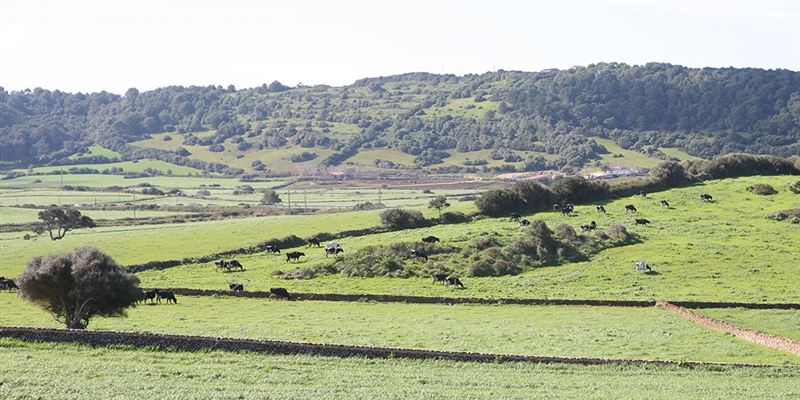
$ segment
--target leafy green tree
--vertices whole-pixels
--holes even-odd
[[[475,200],[475,204],[480,212],[486,215],[499,216],[524,209],[524,202],[515,191],[508,189],[498,189],[485,192]]]
[[[139,278],[128,272],[107,254],[92,246],[78,247],[71,253],[61,253],[44,256],[37,256],[28,262],[26,268],[16,279],[20,297],[41,307],[69,329],[85,329],[92,317],[126,317],[126,309],[142,298],[142,291],[138,288]]]
[[[277,192],[273,190],[269,190],[264,193],[264,195],[261,200],[260,199],[261,204],[270,205],[275,204],[283,202],[282,201]]]
[[[92,219],[87,216],[83,216],[77,209],[70,207],[64,209],[57,206],[51,206],[49,209],[39,212],[38,217],[42,222],[34,227],[34,233],[39,235],[47,231],[52,240],[58,240],[63,238],[69,230],[84,228],[92,228],[96,226]]]
[[[650,172],[651,176],[667,187],[675,187],[683,184],[687,182],[687,175],[683,166],[677,162],[669,161],[661,162],[661,163]]]
[[[439,195],[429,201],[428,208],[438,209],[439,216],[439,220],[441,220],[442,214],[442,209],[450,206],[450,203],[447,202],[447,198],[443,195]]]

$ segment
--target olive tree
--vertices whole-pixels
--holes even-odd
[[[56,206],[52,206],[47,209],[38,213],[38,217],[42,222],[34,227],[34,232],[38,235],[47,231],[52,241],[62,239],[69,230],[84,228],[91,228],[96,226],[93,220],[87,216],[83,216],[78,210],[72,207],[64,208]]]
[[[442,214],[442,208],[450,207],[450,203],[447,202],[447,198],[442,195],[438,195],[438,196],[430,200],[429,205],[428,203],[428,208],[433,208],[438,210],[439,216],[439,220],[441,220]]]
[[[61,253],[35,257],[27,263],[26,268],[16,279],[21,297],[51,313],[55,319],[71,329],[85,329],[92,317],[123,317],[127,315],[126,310],[141,298],[142,293],[138,286],[139,280],[137,276],[128,272],[107,254],[92,245],[74,249],[71,253]]]

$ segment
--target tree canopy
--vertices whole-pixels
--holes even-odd
[[[91,228],[96,226],[93,220],[87,216],[83,216],[78,210],[73,207],[63,208],[56,206],[52,206],[47,209],[39,212],[37,217],[43,222],[34,227],[34,233],[39,234],[48,231],[51,240],[58,240],[63,238],[69,230],[84,228]]]
[[[126,309],[141,298],[142,292],[138,287],[139,279],[133,274],[127,272],[107,254],[92,246],[75,248],[72,253],[62,253],[35,257],[27,263],[26,268],[16,279],[21,297],[39,306],[53,315],[55,319],[72,329],[85,329],[92,317],[119,317],[126,316]]]

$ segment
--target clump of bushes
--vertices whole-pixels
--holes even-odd
[[[796,194],[800,194],[800,181],[796,181],[789,184],[788,189],[792,192]]]
[[[766,218],[779,221],[788,220],[793,223],[800,223],[800,209],[788,209],[777,212],[768,214]],[[796,219],[799,222],[795,222]]]
[[[771,186],[772,185],[759,183],[746,187],[746,190],[755,194],[762,195],[771,195],[779,193]]]
[[[396,228],[411,228],[424,225],[425,221],[426,221],[421,212],[416,210],[396,209],[389,209],[380,213],[381,222],[383,226],[391,229]]]

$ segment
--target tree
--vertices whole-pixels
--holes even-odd
[[[93,220],[87,216],[82,216],[80,212],[74,208],[70,207],[63,209],[57,206],[51,206],[48,210],[38,212],[38,218],[44,222],[34,227],[34,233],[41,234],[47,231],[52,241],[62,239],[69,230],[84,228],[92,228],[96,226]]]
[[[439,220],[441,220],[442,214],[442,209],[450,206],[450,203],[447,202],[447,198],[442,195],[438,195],[438,196],[430,200],[428,208],[433,208],[438,210],[439,216]]]
[[[273,190],[269,190],[265,192],[265,193],[261,200],[260,199],[261,204],[271,205],[274,204],[281,203],[282,201],[277,192]]]
[[[650,173],[654,178],[662,184],[668,187],[675,187],[684,184],[688,181],[684,167],[679,163],[671,161],[664,161],[654,168]]]
[[[475,200],[475,205],[481,213],[486,215],[497,216],[524,209],[525,203],[516,192],[510,189],[493,189],[485,192]]]
[[[124,317],[128,308],[141,298],[142,292],[138,287],[139,279],[133,274],[127,272],[107,254],[92,246],[78,247],[71,253],[62,253],[35,257],[27,263],[26,268],[16,279],[20,297],[38,305],[70,329],[85,329],[92,317]]]
[[[421,212],[416,210],[394,209],[390,209],[380,212],[381,224],[389,228],[408,228],[420,226],[425,222],[425,220]]]

